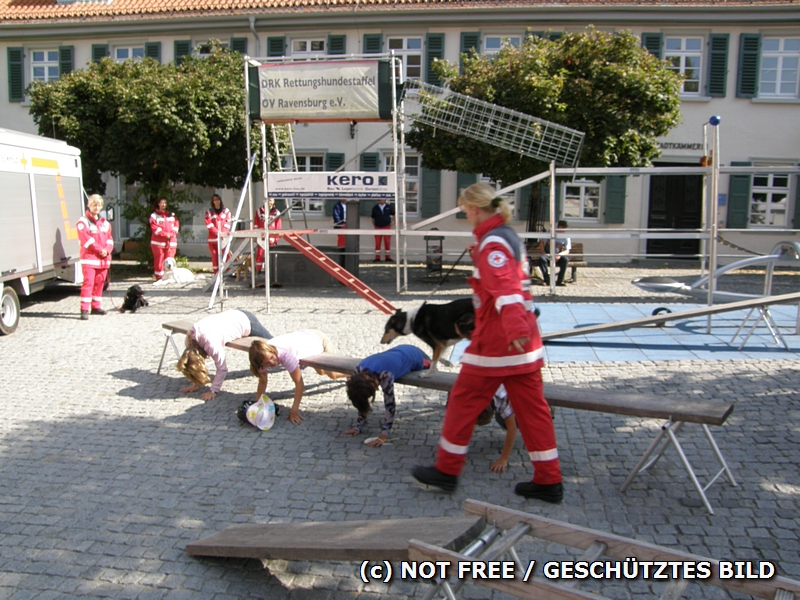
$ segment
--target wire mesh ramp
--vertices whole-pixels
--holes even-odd
[[[405,115],[418,123],[476,140],[545,162],[555,161],[558,165],[573,167],[577,165],[585,133],[548,121],[414,79],[405,82]]]
[[[603,596],[594,591],[579,589],[583,583],[611,580],[617,589],[627,581],[652,583],[651,589],[659,589],[661,600],[675,600],[682,597],[689,586],[713,586],[759,598],[779,600],[800,599],[800,582],[776,575],[776,565],[767,561],[722,561],[594,530],[474,500],[465,500],[465,514],[483,518],[488,525],[479,538],[460,552],[415,540],[409,542],[408,559],[418,566],[424,563],[437,566],[437,573],[446,572],[424,596],[426,600],[438,597],[454,598],[467,581],[519,597],[546,600],[601,600]],[[555,543],[584,553],[574,559],[565,559],[562,553],[557,560],[541,562],[541,555],[523,561],[515,547],[527,536],[549,543]],[[658,592],[654,591],[647,597],[655,597]]]

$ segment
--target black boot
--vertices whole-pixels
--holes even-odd
[[[88,320],[89,318],[89,311],[87,310],[81,310],[80,319],[83,320]]]
[[[456,490],[458,478],[455,476],[446,474],[433,467],[416,466],[412,473],[413,477],[418,481],[423,484],[437,487],[446,492],[452,492]]]
[[[539,499],[548,502],[557,504],[562,502],[563,498],[563,487],[562,483],[552,484],[547,485],[541,484],[537,484],[529,481],[517,484],[515,488],[515,494],[528,498]]]
[[[106,311],[101,308],[92,308],[91,310],[91,314],[94,315],[106,315],[107,313]]]

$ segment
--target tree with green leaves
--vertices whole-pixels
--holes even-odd
[[[608,33],[589,28],[583,32],[566,34],[555,40],[528,35],[519,49],[506,45],[496,56],[462,55],[462,73],[458,75],[458,66],[439,60],[433,66],[453,91],[582,131],[586,134],[580,160],[582,166],[604,167],[617,166],[648,166],[659,153],[657,138],[664,135],[679,123],[681,78],[641,47],[637,38],[629,32]],[[415,123],[405,140],[422,153],[424,166],[430,169],[444,169],[470,173],[480,173],[508,185],[547,170],[548,164],[491,145]]]
[[[81,150],[85,186],[88,193],[105,193],[103,173],[108,172],[138,186],[137,193],[123,208],[123,216],[142,223],[144,231],[154,201],[163,195],[169,199],[171,209],[179,213],[181,204],[199,200],[185,189],[175,189],[179,185],[236,188],[243,186],[247,171],[244,69],[241,54],[220,48],[219,42],[211,41],[211,54],[205,58],[185,57],[180,64],[160,64],[154,60],[114,62],[109,57],[48,84],[33,83],[28,90],[31,101],[30,111],[41,135],[63,140]],[[251,133],[251,152],[260,150],[260,132],[256,127]]]

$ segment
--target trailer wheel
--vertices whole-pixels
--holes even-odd
[[[14,289],[8,286],[3,286],[2,293],[0,300],[0,335],[7,335],[13,333],[16,329],[19,321],[20,313],[20,306],[18,297]]]

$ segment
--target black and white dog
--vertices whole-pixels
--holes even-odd
[[[438,359],[445,348],[465,338],[470,338],[475,326],[474,307],[470,298],[456,300],[446,304],[429,304],[425,302],[421,305],[408,311],[398,310],[387,321],[381,343],[389,343],[398,337],[412,333],[430,346],[432,350],[431,368],[421,377],[427,377],[436,372]]]
[[[149,305],[149,303],[144,296],[142,288],[138,285],[133,285],[128,289],[122,305],[120,308],[120,312],[124,312],[128,311],[134,312],[138,309]]]

